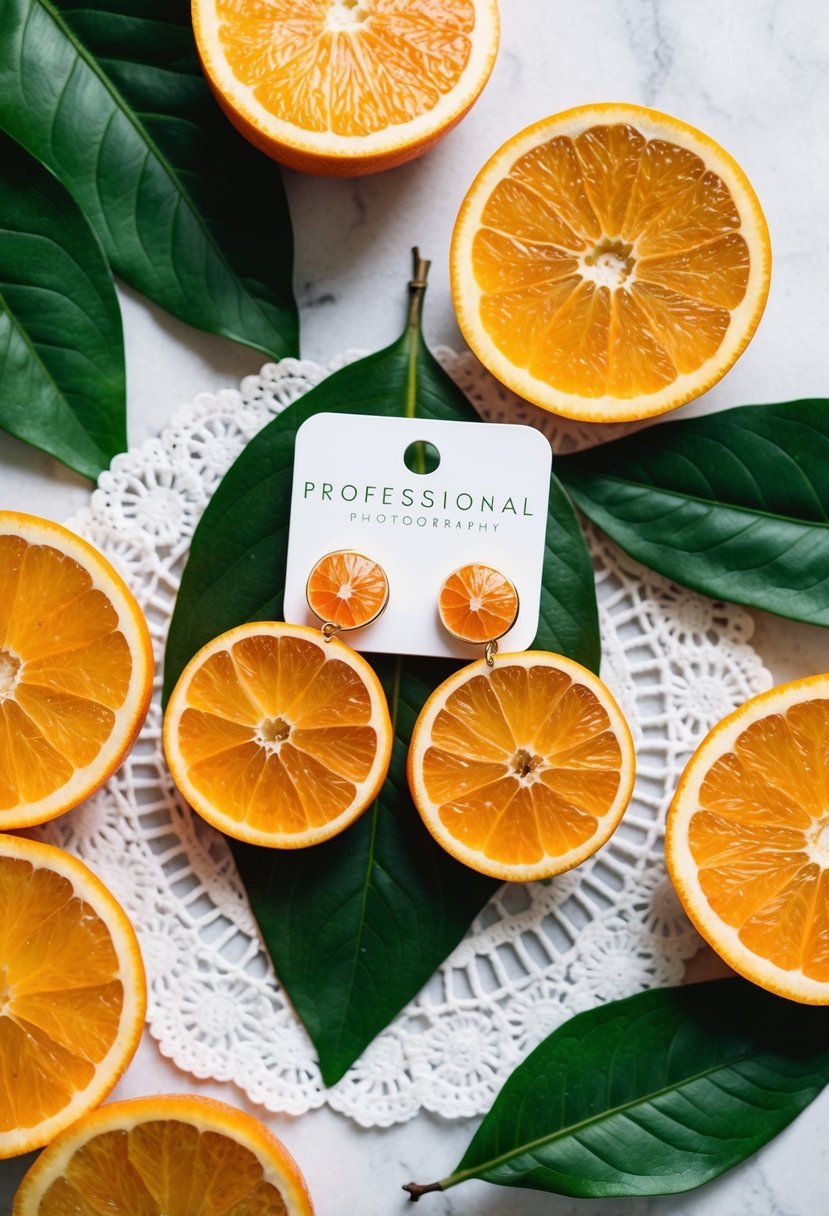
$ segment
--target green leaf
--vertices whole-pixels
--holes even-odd
[[[744,604],[798,620],[829,626],[829,401],[805,400],[781,404],[739,407],[707,416],[659,425],[557,462],[559,473],[580,509],[631,556],[679,583],[716,598]]]
[[[71,196],[52,175],[10,138],[0,134],[0,307],[0,428],[52,455],[82,475],[94,479],[126,445],[124,349],[120,313],[113,280],[98,241]]]
[[[292,256],[291,226],[278,167],[239,136],[220,111],[201,73],[192,32],[189,0],[111,0],[91,6],[84,0],[5,0],[0,13],[0,125],[56,173],[73,194],[94,227],[115,270],[130,284],[191,325],[241,341],[275,358],[298,353],[298,321],[291,290]]]
[[[470,1178],[582,1197],[638,1196],[680,1193],[712,1179],[751,1155],[795,1118],[829,1082],[829,1012],[783,1000],[741,979],[726,979],[678,988],[656,989],[579,1014],[550,1035],[510,1076],[455,1171],[439,1183],[405,1186],[414,1200],[428,1191],[445,1190]]]
[[[433,842],[411,802],[405,773],[406,755],[414,719],[431,690],[458,665],[443,661],[373,655],[372,662],[383,682],[396,731],[390,774],[377,801],[350,829],[335,839],[307,850],[278,852],[231,843],[255,913],[278,974],[317,1048],[325,1082],[333,1084],[417,991],[458,941],[497,884],[458,864]],[[289,408],[254,437],[220,484],[196,531],[170,629],[165,666],[165,687],[168,694],[189,657],[212,637],[244,621],[281,617],[295,436],[303,420],[320,411],[477,421],[477,414],[426,349],[419,326],[423,287],[414,287],[406,332],[389,348],[340,370]],[[588,665],[598,664],[599,646],[594,582],[589,556],[574,513],[559,485],[552,485],[541,616],[536,646],[565,652]]]

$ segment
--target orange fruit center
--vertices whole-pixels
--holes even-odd
[[[325,556],[314,566],[308,580],[306,591],[309,606],[320,620],[345,630],[363,627],[375,620],[385,607],[388,597],[388,583],[382,568],[375,561],[353,551],[338,551]]]
[[[439,593],[438,608],[441,621],[449,633],[461,640],[473,643],[485,643],[502,637],[514,624],[518,611],[518,597],[514,586],[506,577],[494,568],[474,562],[455,571],[444,581]]]
[[[428,111],[457,85],[470,57],[476,8],[471,0],[246,0],[216,0],[220,39],[229,68],[240,83],[250,88],[259,104],[274,117],[312,132],[329,132],[343,136],[364,136],[407,122]]]

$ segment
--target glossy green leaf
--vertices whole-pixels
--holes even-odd
[[[278,167],[238,135],[221,112],[202,75],[195,48],[188,0],[111,0],[91,6],[84,0],[5,0],[0,8],[0,125],[41,160],[68,186],[96,231],[112,266],[127,282],[191,325],[241,341],[275,358],[298,353],[298,322],[291,290],[292,258],[291,226]]]
[[[584,513],[633,557],[679,583],[716,598],[757,607],[793,619],[829,626],[829,401],[805,400],[788,403],[735,408],[711,415],[654,426],[630,436],[560,460],[557,470]]]
[[[443,661],[373,656],[371,660],[383,682],[396,731],[390,774],[376,803],[344,834],[312,849],[279,853],[232,843],[242,876],[278,974],[317,1047],[325,1082],[334,1083],[369,1043],[421,987],[455,945],[497,884],[456,863],[431,840],[410,800],[405,773],[406,755],[414,719],[430,691],[457,665]],[[421,289],[413,289],[409,323],[401,339],[386,349],[338,371],[288,409],[254,437],[219,486],[195,534],[169,634],[165,672],[167,693],[192,654],[211,637],[246,620],[281,618],[294,441],[299,425],[319,411],[477,421],[470,404],[427,351],[420,330]],[[568,498],[554,480],[548,530],[542,613],[536,645],[562,651],[595,668],[600,658],[595,593],[589,556]]]
[[[701,1185],[745,1159],[778,1133],[815,1098],[829,1080],[829,1011],[782,1000],[739,978],[673,988],[656,989],[579,1014],[551,1034],[510,1076],[454,1172],[438,1183],[406,1186],[413,1200],[429,1191],[445,1190],[470,1178],[580,1197],[639,1196],[677,1193]]]
[[[124,352],[120,313],[113,280],[99,243],[71,196],[54,176],[9,137],[0,135],[0,428],[47,452],[81,474],[94,479],[126,445]]]

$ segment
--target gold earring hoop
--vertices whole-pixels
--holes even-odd
[[[389,583],[383,568],[374,560],[358,552],[350,550],[338,550],[325,555],[316,562],[309,575],[306,585],[306,600],[311,611],[322,623],[320,630],[327,642],[338,633],[362,628],[374,622],[385,610],[389,596]]]
[[[493,567],[479,563],[470,563],[453,571],[443,582],[438,595],[438,613],[443,626],[452,637],[465,642],[484,645],[487,664],[492,667],[499,641],[514,625],[519,611],[519,598],[514,584],[503,574]]]

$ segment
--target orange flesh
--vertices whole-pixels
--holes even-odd
[[[313,568],[307,584],[307,595],[309,606],[319,619],[345,629],[359,628],[368,624],[376,618],[386,603],[388,592],[388,584],[382,568],[374,561],[356,552],[335,552],[325,556]]]
[[[513,625],[518,611],[518,598],[514,587],[506,577],[492,567],[479,564],[470,564],[452,573],[442,585],[438,600],[439,615],[444,626],[453,636],[472,643],[485,643],[502,637]]]
[[[541,665],[530,669],[503,663],[486,676],[476,676],[450,694],[432,729],[432,743],[423,758],[423,781],[444,828],[461,843],[506,866],[532,865],[547,857],[561,856],[592,838],[619,790],[622,751],[605,710],[589,687],[574,682],[567,673]]]
[[[113,1130],[94,1136],[72,1155],[63,1174],[47,1190],[38,1207],[39,1216],[99,1216],[104,1211],[110,1216],[159,1216],[159,1212],[180,1216],[284,1216],[289,1211],[279,1191],[265,1180],[262,1167],[253,1152],[227,1136],[172,1119],[142,1122],[129,1130]]]
[[[692,856],[699,869],[699,883],[714,913],[737,931],[744,947],[782,968],[799,970],[811,980],[829,982],[829,700],[815,699],[753,722],[737,739],[735,747],[714,763],[702,783],[698,808],[690,819],[688,838]]]
[[[370,723],[372,710],[369,692],[357,673],[343,661],[326,657],[323,646],[300,638],[259,635],[241,640],[207,658],[195,672],[187,690],[188,707],[181,713],[177,742],[192,786],[226,816],[265,832],[301,833],[328,823],[353,803],[357,784],[367,779],[378,749],[377,730]]]
[[[91,576],[79,563],[49,545],[31,544],[19,536],[0,534],[0,812],[47,797],[69,781],[76,769],[90,764],[108,740],[116,723],[116,713],[127,697],[132,669],[130,650],[109,598],[93,586]]]
[[[482,293],[479,306],[482,324],[495,345],[513,364],[562,392],[588,397],[630,398],[659,391],[683,374],[695,371],[716,353],[728,329],[732,310],[744,299],[749,276],[749,248],[740,231],[741,219],[728,188],[695,153],[662,139],[646,140],[631,124],[618,123],[592,127],[575,138],[558,135],[521,156],[488,198],[472,248],[474,275]]]
[[[64,1109],[79,1091],[89,1084],[117,1036],[123,1003],[118,960],[108,928],[89,904],[76,896],[68,878],[15,857],[0,857],[0,1134],[33,1127]]]
[[[276,118],[311,132],[330,132],[342,136],[365,136],[409,121],[430,110],[457,84],[469,60],[475,17],[473,0],[216,0],[216,12],[220,22],[219,35],[228,64],[238,81],[250,87],[259,103]]]

